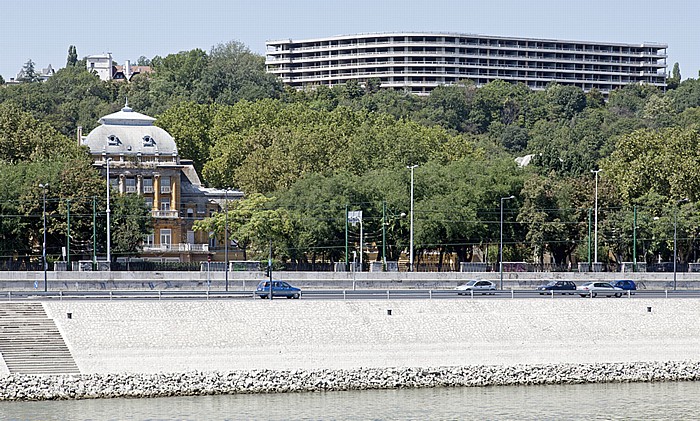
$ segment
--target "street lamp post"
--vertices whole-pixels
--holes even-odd
[[[677,263],[677,226],[678,206],[682,203],[686,202],[690,199],[687,198],[676,201],[676,206],[674,210],[674,243],[673,250],[674,248],[673,259],[673,290],[676,291],[676,285]]]
[[[47,265],[46,248],[47,244],[46,225],[46,191],[49,186],[48,182],[43,184],[39,184],[39,186],[43,191],[43,211],[42,215],[43,223],[43,235],[42,254],[42,258],[44,277],[44,291],[47,292]]]
[[[503,290],[503,215],[504,201],[507,200],[513,199],[515,196],[512,195],[508,197],[500,197],[500,231],[499,254],[499,265],[500,285],[499,289]]]
[[[229,289],[229,281],[228,270],[229,266],[228,249],[229,240],[228,235],[228,193],[229,189],[227,188],[225,191],[225,201],[224,205],[225,213],[225,236],[224,240],[225,250],[225,290],[228,291]]]
[[[107,196],[106,194],[107,202],[106,208],[107,234],[107,262],[111,270],[111,233],[110,212],[111,214],[110,205],[110,192],[111,188],[110,177],[110,163],[112,160],[112,158],[106,158],[106,167],[107,189]]]
[[[410,189],[410,215],[411,213],[410,222],[410,230],[409,253],[409,271],[413,273],[414,265],[414,248],[413,243],[414,221],[414,169],[418,167],[418,165],[412,165],[406,167],[411,170]]]
[[[597,267],[598,259],[598,229],[597,231],[598,226],[597,221],[598,223],[598,180],[599,174],[603,169],[599,169],[597,170],[591,170],[591,172],[595,174],[595,197],[594,220],[594,267]]]

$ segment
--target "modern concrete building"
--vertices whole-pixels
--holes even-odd
[[[314,39],[270,41],[266,43],[266,68],[268,72],[279,76],[284,83],[298,89],[322,85],[331,86],[354,80],[362,83],[372,78],[379,78],[382,87],[406,90],[418,94],[427,94],[437,86],[470,79],[480,86],[497,79],[515,83],[519,81],[536,90],[543,89],[551,82],[579,87],[586,91],[596,88],[606,94],[627,84],[640,83],[666,87],[666,45],[658,43],[632,44],[505,37],[449,33],[423,33],[397,32],[350,35]]]
[[[234,190],[228,191],[203,187],[191,161],[181,159],[174,139],[167,131],[153,125],[154,118],[134,111],[126,105],[121,111],[103,117],[98,121],[102,124],[94,129],[85,138],[81,138],[81,143],[89,148],[95,166],[106,176],[109,158],[111,191],[117,194],[134,194],[142,196],[150,209],[154,224],[154,232],[146,237],[143,244],[143,257],[150,260],[191,262],[206,261],[209,254],[215,254],[215,260],[223,260],[222,253],[214,253],[223,249],[223,241],[210,237],[210,233],[193,231],[194,221],[210,216],[223,209],[225,199],[233,200],[242,198],[242,192]]]

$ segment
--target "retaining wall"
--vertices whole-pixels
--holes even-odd
[[[344,272],[278,272],[274,273],[275,279],[282,279],[303,288],[326,288],[351,289],[353,285],[357,288],[379,288],[386,289],[401,288],[448,289],[471,279],[485,279],[500,283],[498,272],[364,272],[360,273]],[[47,286],[50,291],[66,290],[141,289],[206,289],[209,281],[212,289],[224,290],[225,284],[225,272],[146,272],[106,271],[102,272],[47,272]],[[525,289],[532,288],[546,281],[564,279],[580,283],[597,280],[610,281],[618,279],[632,279],[639,284],[640,289],[673,289],[673,273],[626,272],[510,272],[503,275],[503,285],[505,289]],[[20,272],[0,271],[0,291],[17,290],[44,290],[44,272]],[[253,290],[259,281],[266,279],[263,272],[236,272],[229,272],[229,286],[231,290]],[[676,275],[677,289],[700,289],[700,272],[684,272]]]
[[[238,300],[195,302],[44,302],[47,312],[56,322],[82,373],[141,373],[270,369],[278,370],[352,369],[378,367],[434,367],[441,366],[640,362],[667,361],[700,361],[700,299],[651,299],[634,297],[619,299],[476,299],[347,301],[291,300]]]

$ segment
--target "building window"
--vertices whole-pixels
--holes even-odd
[[[144,236],[144,241],[143,245],[145,246],[152,247],[154,244],[155,238],[155,234],[146,234],[148,235]]]
[[[151,136],[147,135],[142,138],[143,142],[143,146],[148,147],[154,147],[155,145],[155,141]]]
[[[171,233],[171,229],[161,229],[160,232],[160,242],[161,246],[169,247],[172,244],[171,239],[172,241]]]
[[[125,179],[126,183],[126,193],[135,193],[136,191],[136,180],[133,178],[127,178]]]
[[[191,208],[187,208],[187,218],[193,218],[194,216],[194,210]]]
[[[170,200],[168,199],[162,199],[160,203],[160,210],[165,211],[169,211],[170,209]]]
[[[153,209],[153,198],[152,198],[148,197],[150,198],[145,198],[145,203],[147,207],[149,210]]]
[[[161,185],[160,187],[161,193],[170,193],[171,189],[171,185],[170,178],[168,177],[162,177],[161,180]]]
[[[108,139],[108,145],[111,146],[116,146],[120,144],[121,143],[118,137],[114,135],[110,135],[107,139]]]
[[[150,178],[143,178],[142,181],[143,183],[144,193],[153,193],[153,180]]]

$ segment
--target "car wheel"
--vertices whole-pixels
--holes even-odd
[[[295,293],[292,298],[297,299],[301,298],[300,297],[300,294],[299,293]]]
[[[597,293],[595,292],[593,292],[592,295],[592,297],[597,297]]]
[[[579,294],[581,298],[584,298],[588,295],[585,294]]]
[[[291,295],[287,295],[286,297],[287,299],[291,299],[293,297]]]
[[[262,299],[267,299],[267,295],[260,295],[259,297]]]
[[[619,292],[615,294],[616,299],[617,298],[621,298],[622,294],[622,293]]]

